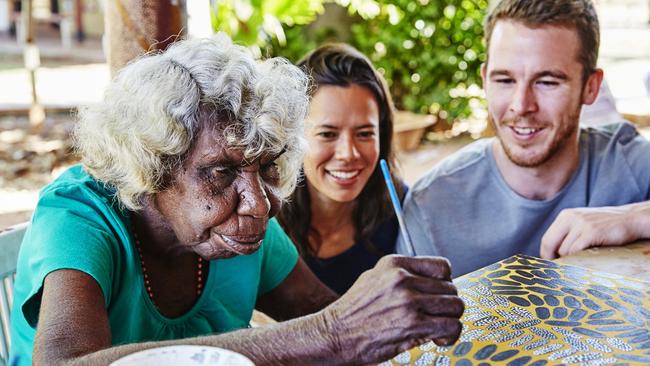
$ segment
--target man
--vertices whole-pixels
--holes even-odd
[[[451,261],[454,276],[462,275],[517,253],[524,253],[549,259],[574,253],[592,246],[625,244],[638,238],[650,238],[650,143],[638,135],[633,126],[627,123],[620,123],[597,130],[578,127],[581,105],[595,102],[604,72],[596,67],[599,41],[598,19],[591,0],[503,0],[486,19],[485,28],[488,56],[481,70],[488,103],[489,120],[496,133],[496,138],[480,140],[466,147],[441,163],[414,185],[405,202],[405,219],[418,255],[443,255]],[[397,252],[406,253],[406,248],[400,239]]]

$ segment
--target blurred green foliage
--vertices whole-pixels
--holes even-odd
[[[485,59],[485,51],[482,39],[482,21],[488,5],[486,0],[398,0],[386,1],[364,0],[337,0],[338,4],[346,7],[352,23],[345,31],[311,22],[323,11],[322,2],[313,1],[286,1],[286,3],[301,3],[303,17],[290,21],[275,14],[276,19],[283,19],[280,33],[260,26],[261,22],[247,23],[249,29],[242,34],[243,26],[233,33],[234,28],[214,28],[227,31],[238,41],[259,46],[265,56],[283,56],[294,62],[324,41],[346,41],[368,55],[387,80],[397,108],[420,113],[431,113],[443,120],[451,122],[471,116],[473,110],[482,106],[480,83],[480,65]],[[256,23],[258,31],[256,39],[250,33]],[[257,10],[261,14],[271,8],[266,5]],[[299,9],[293,9],[287,13],[296,14]],[[250,4],[268,2],[259,0]],[[285,2],[280,0],[270,2]]]
[[[294,25],[296,26],[285,27],[284,31],[286,39],[285,44],[281,44],[277,38],[273,38],[264,48],[264,53],[265,57],[273,57],[280,56],[286,58],[292,62],[296,63],[309,52],[325,42],[342,42],[341,38],[336,31],[329,27],[314,27]]]
[[[323,12],[323,0],[218,0],[211,2],[211,20],[213,29],[226,32],[237,42],[242,44],[264,46],[274,39],[278,40],[281,45],[285,44],[283,29],[283,24],[290,26],[307,24],[313,21],[317,15]]]
[[[485,59],[484,45],[482,41],[482,20],[487,8],[487,0],[395,0],[388,4],[382,4],[380,15],[353,25],[351,43],[361,51],[367,54],[384,75],[389,85],[397,108],[422,113],[431,113],[449,121],[471,115],[470,100],[475,99],[481,94],[477,87],[469,88],[472,84],[480,85],[480,65]]]

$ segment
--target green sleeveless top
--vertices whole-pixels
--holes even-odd
[[[295,247],[274,218],[270,220],[261,249],[251,255],[210,261],[210,269],[204,290],[192,309],[182,316],[171,319],[160,314],[150,300],[144,287],[141,266],[131,232],[130,212],[119,208],[114,197],[114,191],[89,176],[80,165],[75,165],[43,189],[19,254],[11,319],[12,348],[9,365],[31,365],[33,345],[39,312],[44,278],[51,272],[60,269],[74,269],[87,273],[95,279],[103,292],[114,345],[148,341],[176,339],[224,332],[247,327],[258,296],[271,290],[283,281],[296,265],[298,257]]]

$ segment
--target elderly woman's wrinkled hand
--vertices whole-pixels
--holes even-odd
[[[462,329],[460,318],[464,310],[464,305],[451,281],[449,261],[440,257],[408,257],[392,255],[381,259],[375,268],[364,273],[348,292],[324,311],[335,338],[335,347],[354,364],[364,364],[382,361],[404,351],[430,340],[440,345],[453,344],[458,338]]]

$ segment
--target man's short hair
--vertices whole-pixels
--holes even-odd
[[[576,29],[580,45],[578,60],[583,65],[583,83],[595,71],[597,62],[600,38],[599,25],[596,11],[591,0],[502,0],[486,18],[484,26],[486,45],[488,51],[493,30],[498,20],[510,20],[520,22],[531,27],[547,25],[555,25],[571,27]]]

